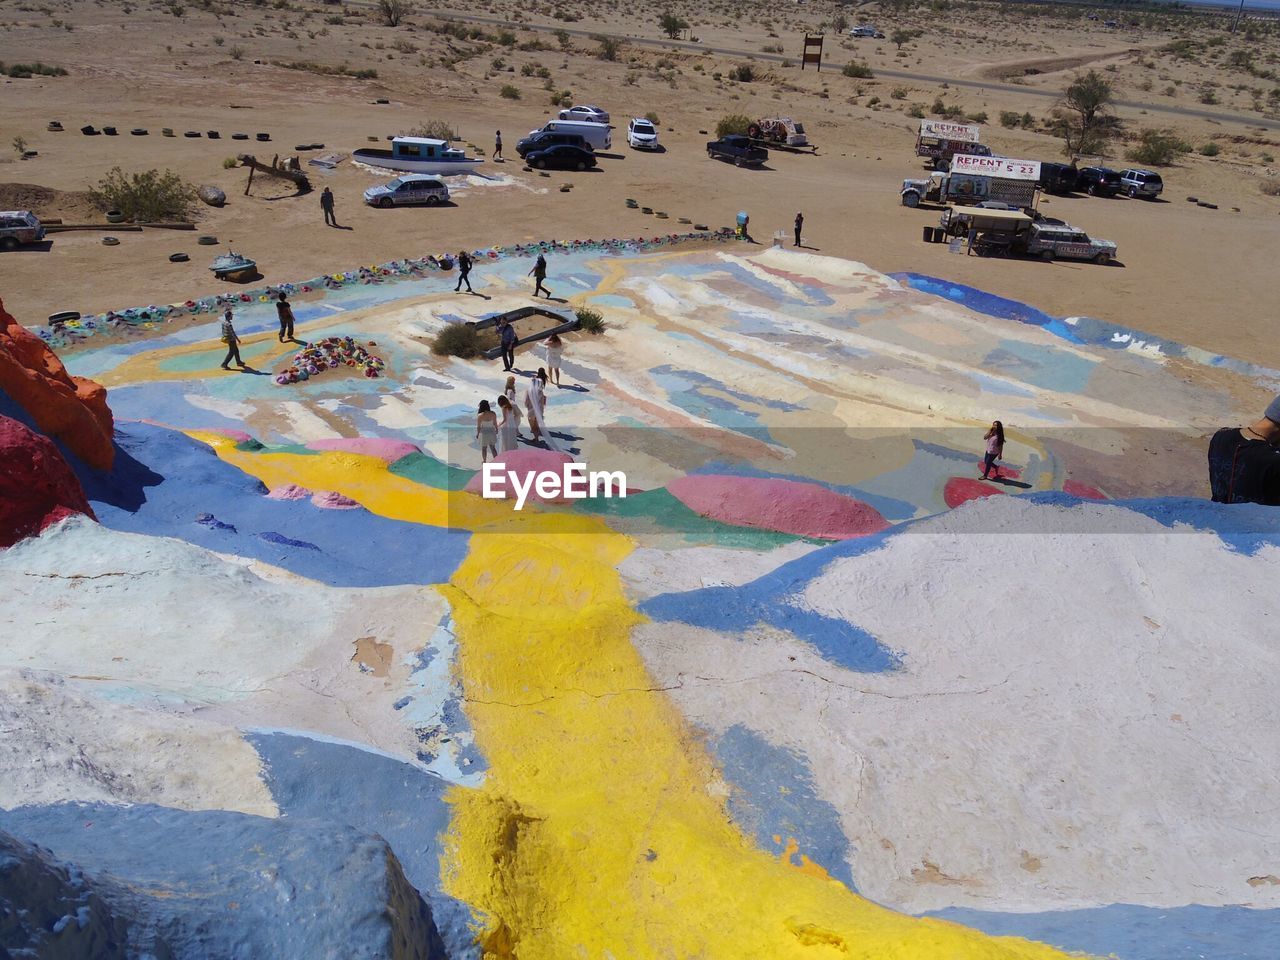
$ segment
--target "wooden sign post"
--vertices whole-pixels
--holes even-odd
[[[815,64],[820,73],[822,59],[823,35],[813,36],[806,34],[804,41],[804,49],[801,66],[803,70],[807,64]]]

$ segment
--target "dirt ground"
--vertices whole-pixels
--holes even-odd
[[[958,3],[944,16],[922,7],[898,15],[861,7],[856,19],[925,30],[899,53],[892,41],[829,41],[828,55],[837,65],[856,55],[875,70],[952,77],[956,84],[888,77],[857,79],[763,59],[775,46],[794,56],[801,32],[839,9],[829,4],[798,5],[785,19],[762,5],[700,7],[684,37],[719,50],[759,52],[761,59],[642,45],[660,39],[657,5],[476,6],[467,15],[525,20],[509,29],[479,22],[446,34],[438,17],[416,12],[396,29],[380,24],[367,6],[288,2],[269,4],[108,4],[69,0],[41,7],[0,1],[0,62],[41,60],[67,68],[68,76],[4,80],[0,86],[1,182],[67,191],[43,201],[44,212],[79,219],[87,212],[84,195],[111,167],[172,169],[193,183],[220,185],[229,196],[225,208],[199,207],[197,232],[119,233],[119,246],[103,246],[98,232],[57,233],[48,248],[0,255],[0,298],[27,324],[67,308],[93,312],[223,291],[206,267],[227,246],[256,259],[268,283],[399,258],[529,240],[641,236],[687,229],[678,218],[721,227],[747,209],[755,239],[766,243],[803,211],[806,247],[883,269],[931,274],[1028,302],[1056,315],[1093,315],[1215,351],[1280,367],[1280,345],[1273,339],[1276,253],[1280,232],[1280,201],[1260,188],[1276,179],[1280,132],[1268,81],[1228,66],[1248,60],[1256,74],[1272,71],[1280,36],[1229,37],[1210,20],[1111,31],[1084,19],[1025,18],[996,34],[982,26],[997,8]],[[987,112],[983,139],[1003,155],[1060,161],[1062,142],[1039,130],[1001,127],[1001,110],[1047,117],[1053,92],[1089,66],[1106,72],[1122,101],[1147,104],[1117,109],[1131,136],[1148,127],[1170,127],[1191,144],[1218,144],[1216,157],[1191,152],[1163,171],[1167,192],[1159,202],[1079,197],[1046,197],[1041,210],[1118,244],[1118,265],[1048,263],[958,256],[920,239],[938,212],[900,206],[900,181],[924,173],[913,153],[916,105],[928,112],[937,97],[970,113]],[[307,166],[317,192],[299,197],[258,177],[245,197],[246,172],[223,162],[243,150],[267,160],[313,142],[341,155],[431,119],[446,121],[487,156],[498,128],[513,159],[516,140],[555,114],[550,95],[563,91],[612,112],[615,144],[596,172],[537,174],[516,161],[483,164],[490,181],[462,187],[449,207],[378,210],[362,205],[361,191],[384,178],[344,161],[331,173]],[[819,147],[816,157],[775,152],[764,170],[739,169],[707,158],[704,146],[722,115],[799,118]],[[644,154],[625,147],[626,119],[656,112],[664,151]],[[613,61],[599,59],[596,30],[634,35]],[[341,229],[325,228],[317,199],[321,186],[333,188]],[[665,221],[625,208],[627,197],[670,215]],[[727,72],[745,62],[756,70],[753,82],[729,81]],[[377,70],[369,80],[315,72],[340,68]],[[82,136],[83,124],[117,126],[119,136]],[[15,136],[39,156],[20,161],[7,142]],[[270,143],[229,139],[236,131],[271,134]],[[1233,120],[1169,112],[1184,109],[1240,117]],[[221,132],[219,140],[181,136],[186,130]],[[1124,168],[1122,141],[1106,165]],[[216,235],[219,247],[196,245],[200,234]],[[1214,211],[1186,201],[1188,195],[1217,203]],[[175,251],[191,255],[187,263],[168,262]],[[65,132],[45,130],[57,118]]]

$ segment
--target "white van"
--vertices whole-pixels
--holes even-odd
[[[579,135],[595,150],[611,150],[611,127],[606,124],[592,122],[554,119],[548,121],[541,130],[547,132],[571,133]],[[530,132],[531,136],[539,131]]]

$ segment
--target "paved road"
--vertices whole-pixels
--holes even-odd
[[[1157,103],[1118,99],[1115,106],[1159,114],[1280,130],[1280,120],[1254,115],[1242,115]],[[1011,93],[1053,100],[1060,98],[1060,92],[1027,86],[922,74],[904,71],[876,68],[876,77],[907,80],[924,83]],[[674,49],[732,57],[746,57],[779,63],[797,58],[784,55],[709,46],[685,41],[675,41],[662,38],[639,38],[616,34],[608,34],[633,45],[664,49]],[[554,33],[562,29],[571,36],[590,38],[602,35],[602,31],[513,21],[496,18],[450,13],[436,14],[444,19],[523,30]],[[376,7],[374,0],[348,0],[348,6]],[[845,65],[829,58],[825,64],[837,71]]]

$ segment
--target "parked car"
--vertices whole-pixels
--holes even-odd
[[[654,150],[659,146],[658,139],[658,131],[652,122],[644,118],[634,118],[628,122],[628,143],[632,148],[639,149]]]
[[[1067,194],[1076,189],[1078,172],[1074,166],[1053,162],[1041,162],[1040,169],[1039,185],[1046,193],[1059,194]]]
[[[871,25],[861,25],[850,29],[849,34],[850,38],[865,38],[884,39],[886,35]]]
[[[767,162],[769,154],[767,149],[755,145],[750,138],[742,135],[729,135],[707,143],[708,157],[732,161],[738,166],[758,166]]]
[[[559,112],[558,118],[562,120],[578,120],[609,125],[610,119],[609,113],[594,105],[576,105]]]
[[[0,212],[0,250],[15,250],[21,245],[40,243],[45,237],[45,230],[39,219],[28,210]]]
[[[575,134],[581,136],[592,149],[598,151],[609,151],[612,146],[611,125],[591,121],[554,119],[547,121],[540,131],[530,131],[530,138],[539,132]]]
[[[1113,196],[1120,191],[1121,187],[1119,172],[1109,168],[1101,167],[1086,167],[1079,169],[1077,177],[1077,189],[1083,190],[1090,195]]]
[[[1053,259],[1059,257],[1092,261],[1101,264],[1107,263],[1115,257],[1117,246],[1113,241],[1091,239],[1084,231],[1065,223],[1036,222],[1032,225],[1026,248],[1027,255]]]
[[[542,169],[550,168],[559,169],[572,169],[580,171],[595,167],[597,163],[594,153],[579,147],[564,145],[556,145],[547,148],[532,151],[526,155],[526,160],[530,166]]]
[[[449,189],[442,179],[434,176],[406,174],[385,183],[368,188],[364,193],[364,199],[367,204],[382,208],[387,208],[398,205],[423,204],[432,206],[449,201]]]
[[[580,134],[568,132],[541,130],[533,133],[519,141],[516,146],[517,153],[522,157],[526,156],[531,150],[544,149],[557,145],[564,145],[575,146],[589,151],[593,149],[590,143]]]
[[[1161,193],[1163,188],[1163,182],[1159,174],[1149,170],[1141,169],[1125,169],[1120,176],[1121,189],[1131,198],[1141,197],[1147,199],[1153,199]]]

